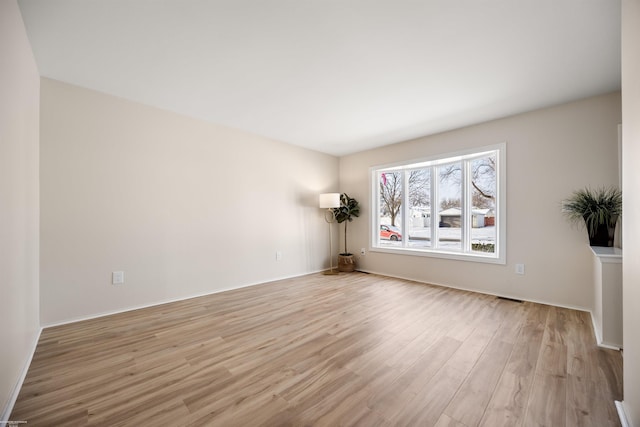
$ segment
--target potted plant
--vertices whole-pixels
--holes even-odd
[[[613,246],[614,233],[617,220],[622,212],[622,195],[621,190],[612,187],[610,188],[601,188],[594,190],[587,188],[575,191],[569,199],[563,202],[563,211],[569,219],[580,223],[584,222],[586,228],[588,233],[591,246]]]
[[[345,238],[344,245],[344,252],[339,254],[338,261],[338,270],[344,272],[351,272],[355,270],[355,260],[353,254],[349,253],[347,247],[347,223],[353,221],[353,217],[359,217],[360,213],[360,208],[357,200],[348,196],[345,192],[340,197],[340,208],[333,208],[334,215],[337,222],[345,224],[344,237]]]

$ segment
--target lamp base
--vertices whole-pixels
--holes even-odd
[[[331,269],[323,271],[324,276],[325,275],[338,275],[339,273],[338,271]]]

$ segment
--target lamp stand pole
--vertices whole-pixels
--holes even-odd
[[[329,250],[330,268],[328,271],[324,271],[323,274],[328,275],[336,275],[340,272],[333,270],[332,259],[333,258],[332,251],[332,241],[331,224],[335,221],[335,217],[332,209],[330,207],[325,213],[325,220],[328,224],[329,228],[330,246]],[[330,215],[330,218],[327,216]]]

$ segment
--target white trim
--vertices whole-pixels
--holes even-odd
[[[597,345],[599,346],[602,341],[596,322],[593,312],[594,311],[590,311],[590,315],[592,323],[592,329],[593,329]]]
[[[12,411],[29,369],[32,360],[36,350],[43,328],[40,327],[33,342],[32,342],[30,354],[27,361],[23,367],[21,374],[12,391],[10,395],[10,398],[5,407],[0,415],[0,425],[4,421],[10,421],[10,416]]]
[[[534,303],[575,310],[590,313],[590,309],[583,307],[560,304],[553,302],[524,298],[521,296],[492,292],[473,288],[469,288],[426,281],[414,278],[377,272],[370,270],[358,269],[358,271],[370,274],[374,274],[387,277],[411,281],[422,284],[437,286],[471,292],[480,294],[513,299]]]
[[[377,247],[371,246],[369,249],[370,252],[376,252],[410,256],[418,256],[449,259],[455,260],[486,263],[504,265],[506,264],[506,259],[504,262],[500,259],[496,257],[485,255],[480,252],[476,253],[446,252],[442,250],[436,250],[428,248],[412,249],[413,248]]]
[[[565,305],[547,301],[529,299],[508,294],[496,293],[487,291],[444,284],[424,281],[413,278],[400,276],[377,272],[369,270],[358,269],[358,271],[406,280],[424,284],[438,286],[482,294],[503,297],[525,301],[558,307],[581,311],[589,313],[592,323],[594,334],[594,338],[598,347],[617,351],[621,351],[621,347],[604,343],[599,335],[595,322],[593,311],[584,307]]]
[[[593,311],[589,311],[591,319],[596,342],[597,346],[602,348],[614,350],[619,351],[621,350],[621,347],[608,344],[604,343],[600,335],[598,327],[597,327]]]
[[[589,246],[594,255],[599,258],[602,263],[612,263],[621,264],[623,259],[622,249],[615,247],[607,247],[593,246]]]
[[[632,427],[629,421],[627,420],[629,419],[626,415],[625,407],[623,401],[614,401],[620,420],[622,427]]]
[[[265,281],[248,283],[237,286],[214,290],[214,291],[171,299],[135,306],[127,307],[120,309],[74,318],[58,322],[50,323],[43,325],[43,328],[47,328],[75,323],[87,320],[91,320],[116,314],[167,304],[215,294],[228,291],[265,284],[277,281],[300,277],[321,272],[327,270],[326,268],[321,269],[294,275],[284,276],[277,278],[272,278]]]

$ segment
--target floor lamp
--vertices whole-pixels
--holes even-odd
[[[330,245],[329,249],[330,263],[330,268],[328,271],[324,271],[324,275],[335,275],[339,273],[333,270],[332,259],[333,255],[332,250],[332,238],[331,225],[335,220],[335,215],[333,209],[340,207],[340,193],[325,193],[319,195],[319,208],[326,209],[325,214],[325,220],[329,226],[329,235]]]

